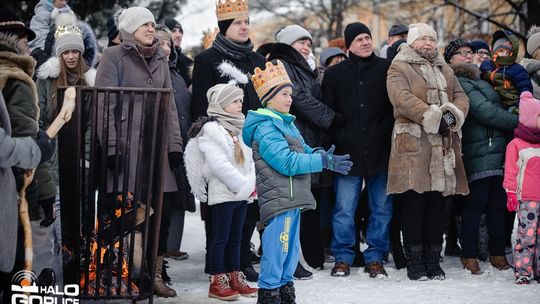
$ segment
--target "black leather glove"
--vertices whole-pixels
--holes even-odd
[[[40,226],[44,227],[48,227],[55,221],[54,206],[55,197],[39,201],[39,203],[44,211],[45,217],[40,223]]]
[[[114,171],[115,170],[116,162],[116,155],[109,155],[107,158],[107,167],[112,170]],[[121,164],[121,156],[119,156],[119,160]],[[120,168],[119,169],[120,171]]]
[[[455,125],[455,119],[454,115],[451,112],[447,111],[442,115],[439,128],[438,133],[443,136],[447,136],[450,132],[449,127],[453,125]]]
[[[168,154],[169,164],[171,169],[175,169],[179,167],[183,162],[182,153],[178,152],[171,152],[169,153]]]
[[[49,160],[50,160],[54,153],[56,146],[56,140],[54,139],[50,139],[46,133],[43,129],[40,129],[36,140],[41,152],[41,162],[45,162]]]
[[[332,145],[328,151],[320,153],[322,160],[323,164],[323,168],[345,175],[352,169],[353,162],[348,160],[351,158],[349,154],[341,155],[334,155],[333,153],[335,149],[335,145]]]

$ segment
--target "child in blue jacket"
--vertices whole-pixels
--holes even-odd
[[[493,34],[492,45],[492,59],[483,61],[480,66],[481,75],[484,80],[490,83],[501,97],[505,108],[509,108],[513,106],[518,106],[519,98],[520,94],[526,91],[533,92],[532,84],[527,71],[520,64],[516,63],[516,59],[519,49],[519,39],[509,31],[499,30]]]
[[[307,145],[294,124],[295,117],[289,113],[292,102],[292,84],[282,63],[278,61],[275,63],[267,61],[265,70],[255,69],[252,81],[263,106],[256,111],[249,111],[243,129],[243,141],[252,148],[257,178],[256,186],[260,209],[260,221],[266,225],[262,238],[263,255],[260,264],[258,304],[277,303],[295,303],[295,291],[293,281],[293,275],[299,259],[299,239],[300,209],[315,209],[315,201],[311,192],[310,173],[320,172],[325,168],[346,175],[353,165],[348,155],[333,155],[334,146],[327,151],[312,148]]]

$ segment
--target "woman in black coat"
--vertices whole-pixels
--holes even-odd
[[[315,61],[311,58],[312,39],[310,33],[299,25],[290,25],[277,32],[277,43],[273,46],[268,60],[278,60],[282,61],[293,84],[292,104],[290,113],[296,116],[295,124],[308,145],[314,147],[321,147],[325,142],[325,132],[335,121],[339,122],[339,116],[337,119],[334,111],[321,101],[321,91],[317,77]],[[302,250],[305,260],[311,267],[321,269],[324,263],[323,244],[321,236],[319,206],[314,210],[306,211],[302,213],[300,234]],[[323,187],[331,185],[330,177],[319,174],[312,174],[312,190],[317,202],[321,204],[321,194]]]

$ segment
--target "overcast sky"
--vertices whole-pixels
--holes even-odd
[[[182,48],[189,48],[200,44],[204,31],[217,27],[217,19],[215,13],[215,6],[216,0],[188,0],[186,5],[182,6],[182,13],[175,18],[182,24],[184,34],[182,44]]]

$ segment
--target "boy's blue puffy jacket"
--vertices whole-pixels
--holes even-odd
[[[245,144],[252,147],[257,175],[257,192],[259,201],[261,222],[265,222],[275,216],[288,210],[297,208],[314,209],[316,204],[311,191],[310,173],[322,171],[322,157],[319,153],[312,154],[315,150],[306,144],[293,122],[295,117],[289,114],[283,114],[266,109],[260,109],[256,111],[249,111],[246,118],[242,134]]]

